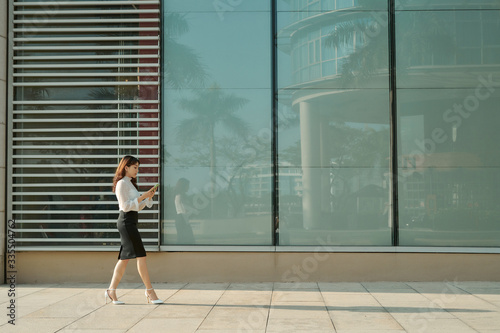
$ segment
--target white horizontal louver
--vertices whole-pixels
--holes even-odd
[[[16,221],[17,249],[21,251],[62,250],[118,250],[119,236],[115,226],[119,207],[111,190],[114,171],[121,157],[128,154],[136,156],[141,160],[139,183],[142,191],[158,182],[159,172],[159,107],[160,1],[107,1],[10,1],[11,38],[10,43],[11,64],[10,81],[13,92],[9,105],[9,142],[10,156],[8,184],[9,192],[9,213]],[[153,208],[141,211],[139,228],[147,249],[158,250],[159,205],[156,198]]]

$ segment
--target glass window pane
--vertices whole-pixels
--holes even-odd
[[[480,75],[488,75],[493,67],[484,65],[500,65],[500,58],[491,56],[491,50],[500,49],[500,42],[498,30],[493,27],[500,27],[500,11],[495,10],[487,11],[402,11],[396,13],[396,29],[397,83],[399,88],[471,88],[476,86]]]
[[[225,12],[222,20],[217,12],[192,12],[187,14],[167,13],[165,23],[164,79],[166,84],[163,93],[163,169],[164,189],[163,194],[162,245],[272,245],[273,225],[272,221],[271,122],[271,55],[270,12],[260,11],[245,11],[249,4],[243,3],[233,11]],[[175,2],[171,5],[188,6],[194,2]]]
[[[217,167],[213,169],[206,167],[165,168],[164,175],[163,207],[164,211],[162,222],[163,229],[162,236],[162,244],[171,245],[272,245],[271,193],[272,175],[271,168],[257,165],[247,165],[243,167]],[[216,176],[213,180],[212,172]]]
[[[400,148],[399,157],[399,211],[400,245],[407,246],[500,246],[500,207],[498,203],[500,183],[500,153],[498,148],[500,115],[497,111],[500,98],[495,89],[488,89],[486,80],[474,89],[403,89],[398,91],[398,100]]]
[[[447,0],[434,1],[424,0],[396,0],[395,2],[396,10],[417,10],[440,9],[493,9],[495,8],[500,9],[500,3],[496,0],[469,0],[465,1]]]
[[[390,154],[389,100],[388,91],[380,89],[354,90],[301,89],[285,91],[279,95],[279,186],[280,218],[279,245],[316,245],[320,244],[343,245],[391,245],[391,211]]]
[[[165,1],[164,8],[166,12],[215,12],[220,19],[224,20],[227,13],[245,11],[270,11],[270,6],[271,2],[267,0],[253,0],[249,1],[243,0],[229,0],[231,1],[223,0],[169,0]]]
[[[278,11],[297,11],[301,13],[306,13],[323,11],[346,10],[380,10],[384,11],[387,10],[387,0],[320,0],[316,1],[304,0],[294,0],[290,1],[284,0],[277,0],[277,7]]]
[[[232,12],[225,15],[225,20],[221,21],[212,13],[191,13],[180,16],[174,13],[166,14],[164,31],[165,37],[165,83],[167,88],[175,87],[192,88],[208,87],[215,85],[224,88],[270,88],[270,13],[260,12]]]
[[[314,83],[317,88],[388,88],[388,45],[387,16],[385,12],[357,11],[323,13],[306,20],[295,17],[296,12],[278,12],[278,86],[283,89],[292,86],[306,86]],[[338,69],[337,76],[331,77],[329,72],[325,76],[315,63],[328,60],[337,60],[342,58],[344,65]],[[320,54],[327,58],[321,59]]]

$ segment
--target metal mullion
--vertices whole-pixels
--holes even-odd
[[[29,137],[13,137],[13,141],[23,142],[24,141],[83,141],[81,140],[90,141],[114,141],[121,140],[121,138],[115,137],[37,137],[33,138]],[[148,137],[148,140],[159,140],[159,136],[153,137]],[[128,137],[132,140],[138,140],[144,137]],[[37,167],[36,165],[32,167]]]
[[[14,6],[18,7],[47,6],[87,6],[104,5],[102,6],[115,5],[119,5],[142,4],[153,4],[151,5],[159,4],[159,0],[145,0],[135,1],[131,0],[125,1],[114,1],[109,1],[52,1],[32,2],[28,2],[14,1]]]
[[[389,40],[389,75],[390,111],[391,141],[391,169],[392,201],[392,218],[393,222],[392,235],[392,246],[399,246],[399,222],[398,199],[398,151],[397,140],[398,136],[397,129],[397,119],[398,115],[397,110],[397,96],[396,73],[396,51],[395,0],[389,0],[389,22],[388,26]]]
[[[38,178],[39,177],[49,178],[50,177],[67,177],[82,178],[93,177],[98,178],[107,177],[111,178],[115,175],[113,174],[97,174],[83,173],[79,173],[49,174],[45,173],[33,174],[22,173],[18,174],[13,174],[14,177],[25,177],[29,178],[34,177]],[[141,173],[142,178],[143,177],[153,177],[157,175],[155,174],[145,173]]]
[[[278,146],[278,101],[277,90],[278,86],[277,59],[277,36],[278,32],[277,23],[277,5],[275,0],[271,0],[271,5],[271,113],[272,139],[272,170],[273,174],[272,178],[272,204],[273,208],[272,213],[272,245],[276,247],[279,243],[278,230],[279,232],[279,187]]]
[[[28,146],[21,145],[17,145],[13,147],[18,150],[29,149],[48,149],[46,150],[53,149],[113,149],[117,147],[117,145],[97,145],[91,146],[79,145],[81,146],[73,145],[55,145],[51,146],[43,145],[35,145],[37,146],[32,145]],[[158,149],[160,145],[142,145],[136,144],[138,145],[120,145],[119,147],[123,149],[136,149],[140,148],[149,149]]]
[[[69,121],[74,122],[78,122],[82,123],[89,122],[100,122],[104,121],[109,122],[157,122],[159,118],[80,118],[62,119],[38,118],[33,119],[13,119],[13,123],[47,123],[45,122],[54,123],[63,122],[65,123]]]
[[[48,222],[52,224],[58,224],[77,223],[82,222],[82,219],[71,219],[53,220],[55,219],[47,220],[28,220],[16,219],[16,223],[31,224],[47,223]],[[85,220],[85,223],[116,223],[116,218],[112,219],[89,219]],[[143,219],[141,218],[140,222],[139,220],[139,225],[145,223],[150,223],[157,222],[157,220],[155,219]]]
[[[158,46],[154,45],[126,45],[107,46],[85,45],[79,46],[14,46],[13,49],[23,51],[34,51],[32,50],[47,51],[60,50],[64,52],[77,50],[77,51],[100,50],[151,50],[158,49]]]
[[[97,159],[108,158],[120,158],[124,157],[120,154],[121,155],[106,155],[102,154],[98,155],[87,155],[83,154],[75,155],[70,154],[64,155],[55,155],[46,154],[42,155],[12,155],[13,157],[18,158],[54,158],[58,159],[65,158],[83,158],[81,157]],[[138,157],[145,158],[157,158],[157,155],[138,155]],[[12,186],[20,186],[23,184],[16,184]]]
[[[106,205],[113,204],[118,204],[118,202],[116,201],[68,201],[61,200],[57,201],[23,201],[23,204],[30,205],[42,205],[59,204],[86,205],[90,204],[101,205],[108,204]],[[87,192],[81,192],[81,194],[89,195],[88,194]],[[158,204],[158,202],[153,200],[153,204]],[[64,196],[64,193],[58,193],[59,195]],[[106,195],[114,195],[114,193],[110,193]]]
[[[129,131],[135,131],[140,129],[142,131],[158,131],[158,127],[132,127],[128,128],[47,128],[31,129],[27,130],[23,129],[14,129],[13,132],[29,133],[52,132],[106,132]]]
[[[68,33],[69,32],[80,32],[84,33],[99,32],[138,32],[155,31],[159,31],[159,27],[121,27],[117,28],[103,27],[98,27],[96,28],[65,28],[64,32]],[[51,32],[61,32],[61,28],[36,28],[36,33]],[[14,28],[12,32],[32,32],[33,28]]]
[[[12,38],[7,37],[6,42],[7,48],[6,53],[7,57],[5,70],[7,75],[6,80],[6,97],[4,101],[7,113],[6,122],[6,140],[5,144],[7,149],[5,153],[6,163],[6,175],[5,184],[3,184],[6,196],[6,200],[5,215],[6,219],[4,223],[5,224],[1,230],[2,235],[8,235],[8,227],[7,219],[12,217],[13,202],[12,189],[13,179],[11,176],[13,172],[14,159],[13,154],[13,131],[13,123],[9,120],[14,118],[13,113],[14,89],[12,88],[13,78],[13,57],[14,55]],[[2,7],[7,9],[8,23],[3,23],[7,28],[8,37],[14,26],[13,21],[14,1],[6,1],[6,5]],[[2,260],[6,260],[5,254],[6,252],[6,236],[4,236],[2,242],[5,242],[3,246],[0,250],[0,254],[2,255]],[[3,271],[2,282],[6,282],[7,271],[9,270],[5,265]],[[15,251],[19,251],[16,247]]]
[[[82,56],[80,55],[76,56],[72,55],[60,56],[14,56],[13,59],[16,60],[79,60],[100,59],[160,59],[158,54],[142,54],[123,55],[125,54],[120,55],[116,55],[90,55]]]
[[[158,14],[160,10],[154,9],[136,9],[132,10],[128,9],[112,10],[102,9],[104,10],[84,10],[77,9],[73,10],[39,11],[24,11],[14,10],[13,14],[20,16],[35,16],[40,15],[52,17],[59,15],[82,15],[103,14],[108,15],[119,14],[123,15],[130,14]]]
[[[120,242],[120,238],[86,238],[82,237],[76,238],[67,238],[51,237],[45,238],[41,237],[39,238],[19,238],[16,243],[33,242],[43,243],[52,242],[93,242],[91,243],[100,242]],[[44,232],[49,231],[48,229],[40,229],[39,232]],[[83,228],[81,232],[85,232]]]
[[[63,168],[68,167],[66,168],[87,167],[92,167],[92,165],[90,164],[70,164],[72,165],[64,164],[26,164],[22,163],[24,164],[18,164],[13,166],[13,168],[52,168],[50,167],[59,168]],[[116,164],[99,164],[100,169],[101,168],[116,168]],[[141,168],[150,168],[159,167],[159,165],[157,164],[141,164]]]
[[[103,183],[60,183],[54,184],[52,181],[51,183],[47,183],[21,184],[14,184],[11,186],[20,188],[27,187],[42,187],[46,188],[55,187],[59,188],[68,187],[90,187],[103,186]],[[145,186],[154,185],[157,183],[151,182],[142,182],[140,186]],[[124,156],[120,155],[116,157],[119,158]],[[63,193],[65,192],[60,192]]]
[[[14,74],[14,77],[40,77],[44,78],[53,77],[116,77],[137,76],[135,77],[144,76],[159,76],[159,72],[128,72],[106,73],[80,73],[76,72],[62,73],[38,73],[24,72],[22,73],[18,73]]]
[[[61,204],[65,204],[86,205],[90,204],[101,205],[108,204],[106,205],[113,204],[117,204],[117,201],[69,201],[60,200],[56,201],[23,201],[22,204],[31,205],[42,205]],[[66,194],[58,192],[57,195],[63,196]],[[87,192],[80,192],[80,194],[90,195]],[[109,193],[111,194],[107,194],[105,195],[110,195],[115,193]]]
[[[60,229],[52,228],[43,228],[45,229],[40,228],[36,229],[37,228],[27,229],[22,228],[18,228],[17,227],[16,232],[57,232],[66,233],[75,232],[79,233],[84,232],[101,232],[112,233],[110,232],[118,233],[118,229],[96,229],[98,228],[93,229],[89,228],[81,229],[72,229],[58,228]],[[156,232],[156,229],[142,229],[138,228],[139,232]],[[83,223],[87,223],[87,220],[80,220],[82,224]]]
[[[156,81],[131,81],[127,82],[119,81],[102,81],[86,82],[62,81],[60,82],[28,82],[16,83],[18,82],[13,83],[13,86],[18,87],[27,87],[40,86],[44,87],[63,86],[70,86],[74,87],[87,86],[93,86],[97,87],[102,86],[126,86],[133,85],[131,86],[140,85],[156,85],[160,84]]]
[[[97,114],[106,113],[123,113],[123,109],[106,109],[90,110],[92,109],[86,110],[80,110],[77,109],[73,110],[34,110],[36,111],[28,110],[14,110],[14,114],[26,115],[29,114],[70,114],[87,113],[85,114],[92,113],[99,113]],[[127,113],[158,113],[158,109],[129,109],[132,111]]]
[[[116,23],[159,23],[159,19],[151,18],[126,19],[125,18],[121,19],[107,19],[101,18],[103,19],[73,19],[75,20],[67,19],[51,19],[47,20],[42,23],[40,23],[44,25],[51,24],[93,24]],[[25,25],[33,25],[40,24],[38,20],[18,19],[14,20],[14,24]]]
[[[55,37],[51,38],[43,37],[34,38],[24,37],[17,37],[13,38],[14,42],[50,42],[54,43],[71,41],[75,42],[84,41],[115,41],[146,40],[159,40],[159,36],[129,36],[107,37],[94,37]]]
[[[43,100],[35,101],[26,100],[24,101],[13,101],[13,105],[40,105],[55,104],[69,105],[78,104],[76,105],[85,104],[144,104],[159,104],[158,100],[63,100],[41,101]],[[131,109],[131,112],[136,112],[135,109]]]
[[[13,214],[81,214],[83,210],[12,210]],[[147,212],[141,211],[138,213],[142,215],[147,214],[155,214],[159,212],[156,210],[148,210]],[[117,213],[117,211],[115,210],[99,210],[98,212],[99,214],[110,213]]]
[[[26,243],[30,242],[35,243],[49,243],[54,242],[69,243],[67,242],[75,243],[79,242],[88,243],[119,243],[121,238],[86,238],[82,237],[78,238],[67,238],[51,237],[46,238],[22,238],[17,240],[16,243]],[[155,239],[149,238],[142,238],[142,242],[155,242]],[[60,246],[60,250],[64,250],[64,246]],[[81,232],[85,232],[85,229],[82,229]],[[18,246],[22,248],[22,245]],[[16,248],[17,250],[17,245]]]
[[[159,63],[147,63],[125,64],[119,64],[113,63],[115,64],[28,64],[30,65],[22,64],[17,64],[13,65],[13,68],[32,69],[60,68],[74,68],[72,69],[81,68],[129,68],[152,67],[159,67]]]

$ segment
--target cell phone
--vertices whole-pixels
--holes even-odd
[[[154,187],[154,190],[156,190],[159,186],[158,182]]]

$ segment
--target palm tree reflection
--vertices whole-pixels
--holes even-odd
[[[202,151],[208,148],[210,163],[210,184],[212,199],[214,196],[216,183],[217,151],[219,149],[216,134],[225,131],[242,138],[247,137],[249,130],[249,126],[237,113],[242,107],[248,103],[248,100],[231,93],[226,93],[215,83],[211,88],[207,89],[193,90],[194,98],[183,98],[178,101],[180,108],[184,110],[192,116],[182,120],[176,128],[176,135],[178,139],[183,145],[201,147]],[[223,130],[217,128],[222,125]]]

